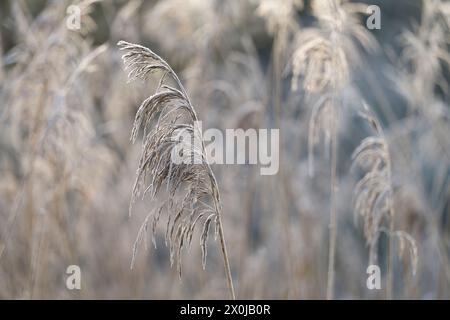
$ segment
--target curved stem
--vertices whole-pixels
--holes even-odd
[[[226,246],[222,223],[221,216],[220,214],[218,217],[219,231],[219,235],[222,252],[224,263],[225,270],[227,278],[227,282],[230,293],[230,296],[232,300],[236,299],[231,272],[228,256]]]
[[[224,262],[224,266],[227,279],[228,288],[230,292],[230,296],[232,300],[236,299],[233,282],[229,260],[226,246],[221,215],[222,211],[220,201],[220,195],[218,190],[217,183],[215,176],[209,164],[207,163],[208,168],[210,172],[210,177],[211,175],[214,203],[215,209],[217,213],[218,217],[219,236],[220,240],[221,249]]]

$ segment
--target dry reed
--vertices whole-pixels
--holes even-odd
[[[210,225],[214,224],[216,237],[219,237],[231,299],[235,299],[235,295],[222,226],[222,206],[217,182],[214,174],[207,160],[201,132],[194,124],[199,119],[183,86],[177,75],[165,61],[151,50],[142,46],[120,41],[117,46],[126,53],[122,56],[130,80],[138,79],[147,80],[151,74],[157,71],[162,73],[155,93],[143,102],[137,111],[131,137],[134,143],[140,130],[143,129],[144,135],[142,151],[130,206],[140,196],[144,196],[148,191],[154,200],[166,184],[168,194],[162,205],[153,210],[146,218],[138,234],[133,251],[133,261],[139,243],[143,238],[143,233],[146,232],[150,216],[153,235],[163,210],[167,210],[169,216],[166,228],[166,244],[170,249],[171,265],[176,259],[180,277],[181,275],[181,250],[190,245],[196,225],[201,221],[203,225],[200,240],[202,251],[202,264],[205,269],[207,250],[207,242]],[[187,143],[193,148],[192,154],[182,154],[183,159],[193,160],[191,156],[199,159],[200,163],[189,161],[179,164],[174,163],[172,156],[173,152],[181,153],[177,148],[180,142],[178,137],[187,132],[192,137],[196,136],[202,142],[201,147],[191,145],[192,141]],[[166,76],[174,80],[179,90],[167,83]],[[157,121],[152,130],[148,131],[153,119]],[[147,186],[146,181],[148,175],[152,176],[151,183]],[[177,193],[183,193],[180,198]]]
[[[387,299],[393,299],[394,239],[396,236],[399,240],[400,250],[400,256],[407,244],[411,256],[413,275],[416,271],[418,262],[418,252],[415,240],[407,233],[403,231],[396,231],[394,228],[395,213],[394,212],[392,180],[391,174],[392,170],[391,158],[386,138],[380,123],[373,113],[372,114],[365,104],[365,110],[359,114],[370,124],[376,135],[365,138],[355,150],[352,155],[353,163],[360,166],[366,170],[365,175],[359,180],[354,189],[354,204],[355,222],[360,215],[364,222],[364,234],[367,242],[370,248],[369,255],[369,265],[378,264],[377,255],[377,246],[380,233],[383,232],[387,234],[389,238],[387,283],[386,290],[386,295]],[[388,227],[383,227],[384,222]]]

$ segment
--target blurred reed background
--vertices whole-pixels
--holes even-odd
[[[180,281],[176,267],[170,268],[169,252],[164,244],[164,224],[156,229],[154,249],[149,235],[130,269],[134,243],[143,220],[153,208],[147,199],[136,201],[131,218],[127,215],[141,150],[140,144],[133,145],[129,140],[137,107],[156,89],[155,81],[128,83],[117,45],[119,39],[147,46],[166,60],[179,75],[205,128],[280,128],[280,172],[273,176],[261,176],[257,165],[212,165],[222,197],[224,230],[237,299],[450,299],[450,139],[449,80],[450,2],[430,0],[372,1],[353,2],[333,0],[245,0],[77,1],[13,0],[0,3],[0,298],[101,299],[217,299],[229,297],[220,248],[210,236],[206,267],[203,271],[198,231],[189,252],[182,252],[183,274]],[[75,264],[81,267],[82,289],[70,291],[65,286],[67,266]],[[382,290],[369,290],[366,285],[368,264],[379,264],[382,274]],[[371,4],[381,7],[381,30],[366,29],[366,8]],[[81,10],[81,30],[67,29],[67,7],[76,4]]]

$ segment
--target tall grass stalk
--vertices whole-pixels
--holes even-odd
[[[215,175],[207,159],[202,133],[194,124],[200,120],[184,87],[179,78],[167,62],[148,48],[123,41],[119,41],[118,46],[126,53],[122,56],[130,80],[138,79],[145,80],[153,73],[160,73],[160,80],[156,92],[142,103],[136,115],[132,133],[133,143],[142,127],[144,132],[144,142],[136,180],[130,205],[130,209],[137,197],[142,196],[149,192],[155,201],[158,194],[163,193],[161,189],[167,189],[168,195],[166,201],[153,212],[152,232],[154,237],[155,229],[162,211],[166,209],[169,215],[166,230],[166,243],[169,247],[171,264],[177,259],[178,270],[181,277],[181,250],[190,244],[194,230],[198,221],[204,220],[200,241],[202,252],[202,264],[205,269],[207,250],[207,242],[210,225],[214,222],[216,229],[216,234],[219,238],[228,287],[231,299],[235,299],[235,294],[228,255],[225,242],[222,219],[222,208],[219,189]],[[179,142],[177,138],[186,132],[197,137],[201,143],[201,149],[196,146],[188,145],[190,151],[193,146],[193,154],[183,154],[182,158],[190,161],[179,164],[174,163],[172,157],[174,152],[180,154],[180,150],[176,150]],[[149,222],[150,213],[145,220],[138,234],[133,251],[132,267],[138,244],[142,241]],[[179,89],[172,86],[167,81],[168,76],[174,80]],[[157,120],[156,126],[148,133],[149,126],[153,120]],[[200,164],[192,163],[192,156],[201,159]],[[152,176],[152,181],[150,185],[146,185],[147,174]],[[213,207],[204,202],[205,197],[213,202]],[[180,201],[177,194],[185,192]]]

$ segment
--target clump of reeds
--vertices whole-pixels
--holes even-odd
[[[337,178],[337,165],[339,113],[341,108],[341,93],[350,82],[350,61],[357,66],[360,62],[360,52],[359,45],[368,50],[375,50],[377,46],[375,40],[361,24],[357,16],[362,12],[360,5],[337,0],[322,0],[312,2],[313,12],[318,21],[318,26],[300,29],[295,39],[296,47],[291,58],[292,82],[292,89],[296,90],[298,86],[298,79],[302,80],[303,87],[308,97],[316,99],[313,105],[309,125],[308,147],[309,151],[309,172],[311,177],[314,173],[314,147],[319,142],[321,131],[325,135],[326,149],[331,151],[331,174],[330,235],[328,265],[327,298],[332,299],[334,295],[334,289],[335,258],[337,231],[336,200]]]
[[[156,92],[144,101],[137,111],[131,137],[134,143],[140,130],[143,129],[143,145],[130,206],[139,197],[149,193],[153,201],[164,194],[165,200],[158,204],[145,219],[139,232],[133,250],[133,261],[139,243],[143,240],[150,223],[153,235],[161,215],[165,210],[168,214],[168,220],[166,228],[166,244],[169,248],[171,265],[175,260],[181,277],[181,253],[183,248],[190,246],[196,226],[202,222],[200,242],[202,250],[202,264],[205,269],[207,250],[207,242],[210,226],[215,225],[215,235],[219,237],[222,251],[228,284],[231,298],[235,298],[229,262],[224,237],[221,217],[222,209],[218,185],[214,174],[207,160],[201,132],[194,124],[199,119],[187,93],[177,75],[165,61],[151,50],[142,46],[121,41],[117,45],[125,52],[123,59],[130,80],[137,79],[147,80],[151,74],[159,73],[160,79]],[[201,145],[192,145],[192,141],[187,142],[192,149],[191,154],[179,154],[179,137],[186,133],[201,140]],[[175,163],[172,158],[174,151],[189,161]],[[174,81],[178,89],[171,85],[169,81]],[[151,182],[146,182],[151,175]]]
[[[12,4],[12,15],[18,26],[15,30],[20,41],[9,50],[16,53],[9,59],[7,68],[8,82],[0,88],[0,99],[4,99],[0,113],[2,135],[7,135],[10,142],[10,152],[18,156],[12,158],[14,165],[13,175],[16,182],[14,196],[11,200],[10,210],[5,210],[5,220],[2,224],[0,240],[0,260],[11,258],[17,238],[24,243],[25,250],[19,254],[17,263],[25,266],[22,271],[14,274],[26,283],[23,295],[30,298],[39,293],[38,275],[41,269],[47,269],[46,260],[49,254],[40,246],[50,234],[60,234],[53,242],[55,251],[61,248],[62,256],[74,256],[74,245],[68,234],[74,230],[64,229],[64,220],[73,217],[66,200],[79,191],[81,201],[74,200],[71,204],[80,212],[92,202],[91,191],[96,190],[94,186],[104,178],[101,174],[104,170],[93,169],[92,163],[104,162],[110,153],[94,139],[94,125],[89,113],[92,102],[86,82],[79,80],[93,70],[94,60],[105,51],[106,45],[93,50],[87,33],[95,24],[90,16],[93,1],[74,1],[79,8],[82,21],[81,30],[77,32],[69,29],[63,16],[67,7],[67,1],[50,2],[34,19],[29,13],[27,4],[19,0]]]
[[[418,250],[415,240],[407,233],[403,231],[396,231],[394,228],[394,218],[395,218],[393,201],[392,170],[391,158],[387,141],[380,123],[365,105],[365,110],[359,114],[370,124],[376,135],[365,138],[355,150],[352,155],[353,163],[362,167],[366,172],[363,177],[359,180],[354,189],[354,208],[355,222],[359,215],[363,220],[365,238],[370,248],[369,259],[369,264],[377,264],[377,246],[380,233],[383,232],[387,234],[389,238],[389,254],[388,271],[386,293],[388,299],[391,299],[393,295],[393,268],[394,246],[393,241],[396,236],[399,240],[400,248],[400,254],[402,254],[406,245],[410,253],[413,275],[416,271],[418,262]]]

